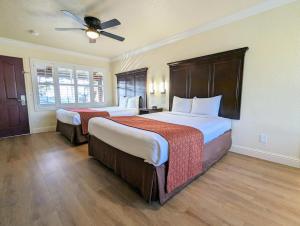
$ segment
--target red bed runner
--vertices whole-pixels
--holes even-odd
[[[168,163],[167,184],[167,192],[171,192],[176,188],[183,184],[193,177],[199,174],[202,170],[202,163],[201,159],[204,145],[204,141],[202,132],[192,127],[168,123],[136,116],[122,116],[118,117],[113,117],[107,118],[118,123],[128,126],[153,132],[158,134],[165,138],[168,142],[169,146],[169,159]]]
[[[70,108],[72,109],[67,109],[67,110],[79,113],[80,115],[81,124],[82,130],[83,135],[89,134],[88,133],[88,123],[91,118],[96,117],[110,117],[110,115],[108,112],[104,111],[100,111],[94,110],[87,108]]]

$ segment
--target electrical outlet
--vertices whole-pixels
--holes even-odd
[[[267,144],[268,140],[268,136],[266,134],[262,133],[259,135],[259,142],[263,144]]]

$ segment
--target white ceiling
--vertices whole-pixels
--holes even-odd
[[[0,0],[0,36],[4,37],[48,46],[63,49],[104,57],[114,57],[126,52],[136,49],[176,34],[198,26],[203,25],[266,1],[267,0],[160,0]],[[98,17],[103,21],[109,20],[113,18],[120,20],[122,24],[116,28],[107,29],[107,31],[126,37],[125,42],[120,42],[104,37],[100,37],[95,44],[89,44],[86,35],[81,31],[58,32],[53,29],[56,27],[79,27],[77,23],[60,12],[61,9],[69,10],[81,16],[88,15]],[[33,36],[27,30],[35,30],[41,34],[38,36]]]

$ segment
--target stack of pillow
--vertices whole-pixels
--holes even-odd
[[[190,99],[186,98],[180,98],[176,96],[175,95],[173,99],[172,112],[191,113],[191,114],[204,115],[218,116],[220,106],[220,102],[222,97],[221,95],[217,96],[208,98],[199,98],[195,97]]]
[[[138,109],[139,108],[139,104],[140,96],[136,96],[132,97],[120,97],[119,102],[119,107],[126,108],[134,108]]]

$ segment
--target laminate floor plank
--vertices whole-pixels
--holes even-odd
[[[300,225],[300,169],[293,168],[233,153],[229,153],[206,173],[187,187],[163,206],[156,203],[148,204],[129,186],[99,162],[89,157],[87,151],[87,144],[76,146],[70,145],[67,140],[57,133],[52,132],[8,138],[0,140],[0,226],[26,226],[53,225],[58,226],[85,225],[134,225],[138,226],[147,225],[179,225],[290,225]]]

